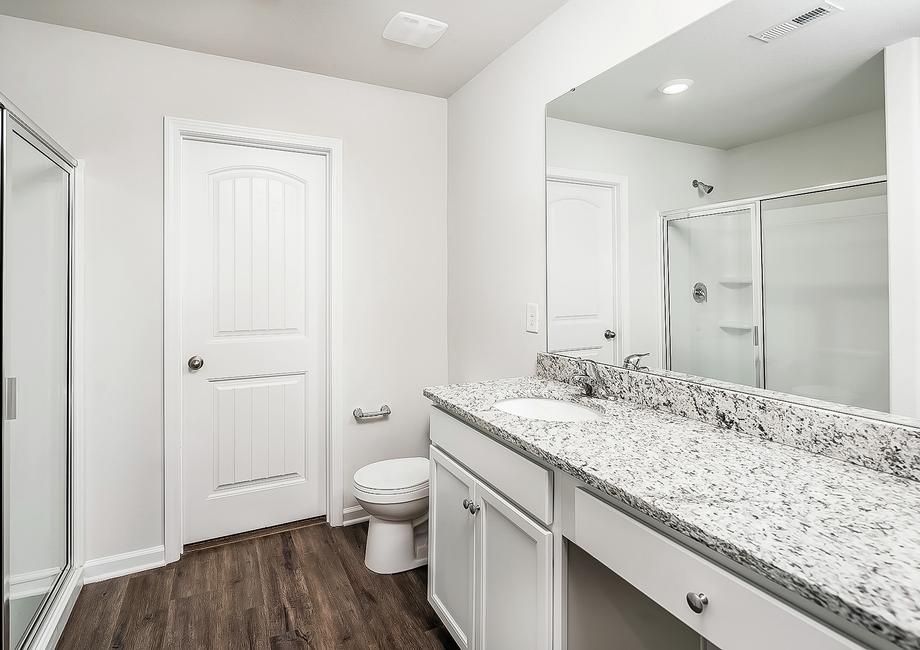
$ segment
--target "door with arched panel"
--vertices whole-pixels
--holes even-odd
[[[324,414],[325,392],[324,379],[326,169],[323,155],[221,143],[183,140],[180,206],[181,240],[183,385],[182,389],[183,543],[188,543],[319,515],[325,510]]]

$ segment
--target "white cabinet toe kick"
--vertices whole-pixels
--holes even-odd
[[[689,650],[860,650],[891,650],[896,647],[847,622],[837,622],[833,615],[793,595],[785,599],[783,590],[732,570],[733,563],[653,522],[558,469],[550,468],[433,406],[430,419],[431,457],[428,600],[459,646],[465,650],[582,650],[584,635],[568,633],[569,620],[584,621],[584,611],[576,618],[570,608],[585,607],[583,599],[569,596],[577,586],[569,583],[567,566],[568,544],[573,543],[629,585],[630,592],[656,604],[652,606],[695,640]],[[602,603],[590,603],[591,615],[605,619],[599,625],[615,625],[634,608],[612,613],[618,602],[605,598]],[[642,641],[641,621],[626,621],[628,639],[623,647],[653,647]]]

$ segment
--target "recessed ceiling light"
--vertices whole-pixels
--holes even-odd
[[[435,44],[447,30],[448,24],[434,19],[406,12],[399,12],[388,23],[383,33],[385,39],[420,48],[428,48]]]
[[[659,92],[666,95],[680,94],[686,91],[693,85],[694,81],[691,79],[674,79],[667,81],[658,87]]]

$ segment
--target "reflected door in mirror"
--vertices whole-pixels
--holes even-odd
[[[610,363],[616,362],[620,358],[618,341],[615,335],[615,258],[615,187],[549,179],[547,183],[547,335],[549,351]]]

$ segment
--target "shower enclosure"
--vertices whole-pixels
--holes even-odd
[[[76,591],[77,573],[74,567],[72,429],[71,251],[76,161],[10,103],[0,95],[0,188],[0,221],[2,228],[2,333],[3,420],[2,435],[3,589],[3,648],[45,647],[52,641],[54,624]]]
[[[885,411],[889,410],[888,327],[887,202],[885,179],[877,178],[692,209],[662,213],[663,356],[665,369],[798,395]]]

